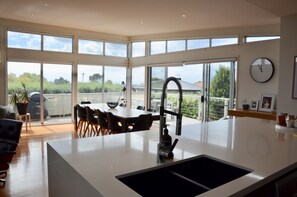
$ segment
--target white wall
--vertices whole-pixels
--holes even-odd
[[[278,112],[283,113],[288,113],[292,114],[297,115],[297,99],[292,99],[293,78],[294,64],[294,57],[297,56],[297,14],[290,16],[282,17],[281,22],[281,32],[280,55],[280,61],[278,93],[279,93]]]

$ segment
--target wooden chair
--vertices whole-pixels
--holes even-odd
[[[86,108],[82,107],[81,106],[77,104],[77,111],[79,120],[76,132],[79,137],[82,137],[83,131],[84,133],[87,127],[87,117]]]
[[[7,170],[9,169],[9,164],[12,160],[12,159],[16,152],[18,145],[22,128],[22,121],[15,120],[9,119],[0,119],[0,174],[4,174],[4,178],[7,174]],[[5,184],[6,181],[3,177],[0,181],[1,183]]]
[[[106,113],[101,111],[98,108],[97,110],[96,108],[95,113],[98,118],[98,123],[100,127],[99,128],[97,135],[99,135],[101,132],[101,135],[105,135],[109,134],[108,128],[108,124],[107,117]]]
[[[129,131],[134,131],[149,130],[152,125],[152,114],[143,114],[139,116],[136,121],[132,126],[132,129]]]
[[[91,101],[81,101],[81,104],[91,104]]]
[[[122,126],[119,125],[120,120],[116,117],[110,112],[106,112],[108,123],[108,129],[110,134],[122,133]]]
[[[135,109],[141,110],[145,110],[145,107],[143,106],[137,106],[137,108]]]
[[[86,106],[85,108],[86,108],[87,121],[87,125],[85,130],[84,133],[83,137],[87,136],[86,135],[86,133],[89,137],[92,136],[96,136],[98,133],[99,125],[98,121],[98,117],[95,117],[94,110],[93,111],[90,107]]]

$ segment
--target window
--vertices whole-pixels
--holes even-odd
[[[192,40],[187,40],[187,50],[191,50],[196,49],[206,48],[210,47],[210,39],[190,39]]]
[[[133,42],[132,45],[132,57],[136,57],[145,56],[145,42]]]
[[[228,45],[237,44],[238,42],[238,38],[212,38],[211,41],[211,45],[212,47],[221,46]]]
[[[132,79],[131,98],[131,106],[136,108],[138,106],[144,106],[144,100],[145,76],[145,68],[143,65],[142,67],[132,68]]]
[[[185,40],[171,40],[167,42],[168,52],[184,51],[185,49]]]
[[[72,51],[72,38],[59,37],[53,36],[43,36],[44,47],[42,48],[46,51],[52,51],[63,52],[67,52],[71,53]]]
[[[103,101],[102,102],[103,94],[102,96],[103,88],[103,68],[102,66],[94,65],[85,65],[79,64],[78,67],[77,77],[78,83],[77,88],[78,86],[78,93],[77,100],[79,104],[82,101],[90,101],[93,103],[102,103]]]
[[[11,48],[27,49],[36,50],[41,50],[41,35],[36,34],[24,33],[9,31],[8,32],[8,37],[7,35],[8,43],[8,47]]]
[[[105,55],[110,56],[123,57],[127,57],[127,44],[110,43],[106,42],[105,45]]]
[[[151,44],[150,47],[151,55],[158,54],[166,53],[166,41],[151,41],[150,44]]]
[[[79,39],[78,44],[78,53],[83,54],[88,54],[99,55],[103,55],[103,42],[96,41],[86,40]]]
[[[121,100],[124,96],[126,100],[126,95],[122,95],[122,91],[121,93],[122,87],[122,82],[126,83],[126,68],[124,67],[119,67],[105,66],[104,69],[104,74],[105,72],[104,79],[104,102],[111,101],[111,102],[116,101],[118,101],[121,97]]]
[[[246,38],[245,36],[245,41],[246,43],[251,42],[263,41],[268,40],[280,39],[280,36],[247,36]]]

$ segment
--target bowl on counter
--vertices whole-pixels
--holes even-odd
[[[107,102],[108,107],[110,107],[112,109],[116,108],[118,106],[118,102]]]

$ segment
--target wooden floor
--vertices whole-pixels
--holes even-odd
[[[74,124],[64,124],[62,125],[40,126],[33,127],[27,131],[23,128],[22,132],[19,146],[16,155],[15,155],[11,164],[6,178],[6,182],[5,186],[0,185],[0,197],[48,197],[48,187],[47,164],[47,142],[53,140],[59,140],[76,138],[76,135],[74,131]]]

